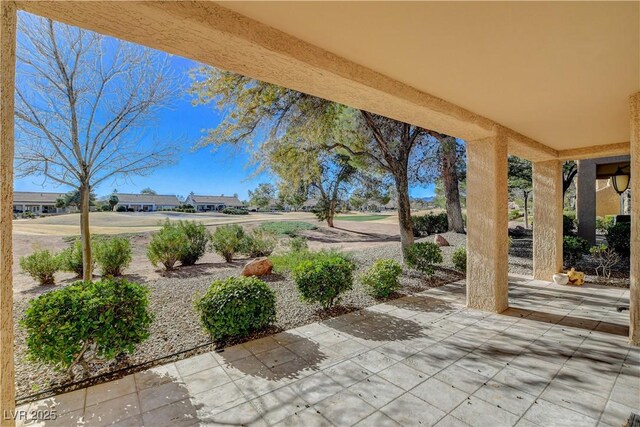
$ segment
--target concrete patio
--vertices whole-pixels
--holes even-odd
[[[465,308],[465,285],[462,281],[335,318],[229,348],[222,352],[203,354],[106,383],[25,405],[19,408],[28,412],[56,408],[56,421],[40,422],[18,421],[18,425],[124,425],[128,426],[251,425],[352,425],[375,426],[398,425],[479,426],[623,426],[631,411],[640,412],[640,348],[628,346],[629,311],[617,312],[616,307],[628,304],[629,290],[588,285],[582,288],[562,286],[510,275],[509,309],[500,315]]]

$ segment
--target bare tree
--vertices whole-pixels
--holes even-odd
[[[16,166],[21,175],[38,174],[58,184],[76,188],[81,194],[81,236],[83,251],[83,280],[90,280],[92,276],[89,222],[89,196],[92,189],[106,180],[144,174],[169,161],[172,153],[171,147],[147,132],[148,125],[159,109],[167,105],[178,88],[172,76],[165,56],[149,49],[105,37],[101,35],[34,16],[22,15],[20,19],[20,32],[17,51],[16,120]]]

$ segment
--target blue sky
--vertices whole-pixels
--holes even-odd
[[[206,148],[195,151],[191,149],[199,141],[203,130],[215,127],[222,117],[212,106],[193,106],[187,93],[181,99],[177,99],[171,109],[164,110],[153,124],[154,128],[153,133],[157,135],[168,135],[181,141],[182,150],[176,153],[175,165],[158,169],[148,176],[140,177],[133,177],[127,181],[107,182],[95,189],[99,197],[109,193],[114,189],[122,193],[136,193],[149,186],[160,194],[174,194],[186,196],[192,191],[197,194],[218,195],[222,194],[229,195],[237,193],[242,201],[248,198],[247,192],[262,182],[276,182],[267,172],[253,177],[253,171],[247,168],[249,155],[234,149],[222,149],[214,152]],[[68,191],[69,189],[44,181],[42,176],[29,176],[16,179],[14,183],[15,191]],[[176,73],[186,73],[196,66],[195,62],[180,57],[172,56],[171,61]],[[413,197],[425,197],[434,195],[434,185],[411,188],[410,192]]]

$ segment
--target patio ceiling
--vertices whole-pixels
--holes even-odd
[[[511,153],[533,160],[594,157],[629,153],[628,96],[639,89],[638,42],[638,3],[474,3],[322,2],[251,3],[225,2],[221,5],[211,2],[118,2],[18,1],[20,9],[148,46],[414,124],[468,140],[484,139],[500,131],[505,135]]]

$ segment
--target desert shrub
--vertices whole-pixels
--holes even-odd
[[[150,325],[153,318],[149,310],[148,289],[138,284],[122,280],[104,279],[96,282],[77,282],[64,288],[44,294],[31,301],[21,322],[27,333],[28,353],[33,359],[54,365],[58,369],[67,369],[70,373],[75,365],[82,365],[85,377],[88,373],[88,364],[93,358],[112,359],[119,354],[125,352],[132,353],[135,346],[148,338]]]
[[[114,238],[99,240],[95,243],[95,258],[100,270],[101,275],[106,276],[118,276],[122,275],[122,271],[131,263],[132,257],[132,251],[130,242],[127,238],[119,237]]]
[[[246,254],[250,257],[262,257],[271,255],[278,242],[277,235],[273,233],[260,228],[257,228],[246,234],[242,246],[242,252]]]
[[[326,258],[342,257],[346,262],[352,262],[349,257],[345,254],[335,250],[325,250],[315,251],[304,250],[300,251],[291,251],[275,255],[269,257],[273,265],[273,271],[280,274],[290,272],[300,264],[306,261],[313,261]]]
[[[127,212],[127,208],[125,206],[119,205],[121,206],[117,206],[116,211],[117,212]]]
[[[445,212],[437,214],[430,213],[422,216],[412,216],[413,232],[416,237],[446,232],[448,229],[448,220],[447,215]]]
[[[166,270],[172,270],[184,252],[184,248],[188,246],[189,242],[185,233],[179,228],[167,220],[159,232],[153,235],[147,249],[147,256],[151,263],[155,266],[162,264]]]
[[[406,257],[406,262],[408,266],[416,269],[424,273],[428,276],[434,275],[435,269],[435,264],[441,263],[443,260],[441,249],[437,244],[430,242],[413,243],[407,250]]]
[[[322,307],[326,309],[334,306],[342,293],[352,288],[353,284],[352,272],[354,268],[353,263],[341,256],[328,253],[316,259],[304,261],[299,264],[292,270],[293,278],[299,292],[301,300],[310,303],[320,303]]]
[[[44,249],[45,250],[37,250],[30,255],[21,257],[19,263],[21,269],[27,273],[41,285],[51,285],[55,283],[55,279],[54,274],[60,270],[60,259],[48,250]]]
[[[401,287],[399,277],[402,273],[402,266],[396,261],[389,259],[377,259],[374,263],[360,278],[361,282],[368,294],[376,298],[387,298]]]
[[[603,217],[600,216],[596,217],[596,228],[598,231],[605,232],[611,227],[614,225],[615,220],[615,216],[611,215],[607,215]]]
[[[605,245],[598,245],[590,248],[590,254],[598,264],[595,270],[598,277],[609,279],[611,275],[611,268],[620,262],[620,255],[612,248],[610,248]]]
[[[613,248],[617,253],[623,256],[628,257],[630,254],[631,222],[618,222],[608,228],[606,237],[609,247]]]
[[[282,236],[286,235],[292,237],[296,236],[299,231],[310,230],[314,230],[318,228],[314,225],[306,222],[300,221],[275,221],[271,222],[267,222],[263,223],[260,227],[265,230]]]
[[[222,256],[223,256],[226,262],[231,262],[235,254],[242,251],[246,235],[243,228],[241,226],[233,224],[223,225],[216,228],[216,229],[212,236],[212,246],[215,251]]]
[[[22,218],[28,219],[32,219],[35,218],[35,214],[33,212],[29,211],[24,211],[22,214]]]
[[[76,239],[71,242],[70,246],[65,249],[58,254],[60,265],[60,270],[75,273],[78,277],[82,277],[83,273],[83,264],[82,243],[80,239]],[[95,266],[95,257],[92,264]],[[95,244],[92,244],[92,248],[95,248]]]
[[[179,260],[181,264],[186,266],[195,264],[206,252],[211,236],[203,224],[192,221],[181,221],[174,225],[186,238],[187,243],[183,248],[179,256]]]
[[[223,208],[221,212],[224,214],[231,215],[248,215],[248,210],[246,209],[230,207],[225,207],[227,208]]]
[[[514,220],[519,218],[523,216],[523,212],[519,210],[515,209],[509,212],[509,220]]]
[[[102,212],[109,212],[113,211],[112,207],[108,204],[101,204],[97,209]]]
[[[459,247],[453,252],[452,259],[453,264],[456,269],[463,272],[466,272],[467,254],[465,247]],[[508,239],[511,241],[511,238]]]
[[[571,236],[564,236],[563,245],[563,253],[566,266],[575,266],[576,263],[581,260],[584,254],[588,253],[589,249],[589,244],[587,240],[583,238],[579,237]]]
[[[233,277],[222,280],[215,281],[204,295],[196,301],[196,308],[200,315],[201,321],[204,327],[216,341],[223,341],[230,338],[246,336],[253,331],[260,330],[275,321],[276,313],[275,307],[276,301],[275,294],[266,283],[254,277]]]
[[[576,230],[576,218],[575,213],[571,212],[565,212],[563,215],[563,236],[569,236],[574,235]]]
[[[307,240],[305,237],[297,236],[290,239],[289,244],[290,250],[293,252],[298,252],[307,251],[308,249],[308,245]]]

